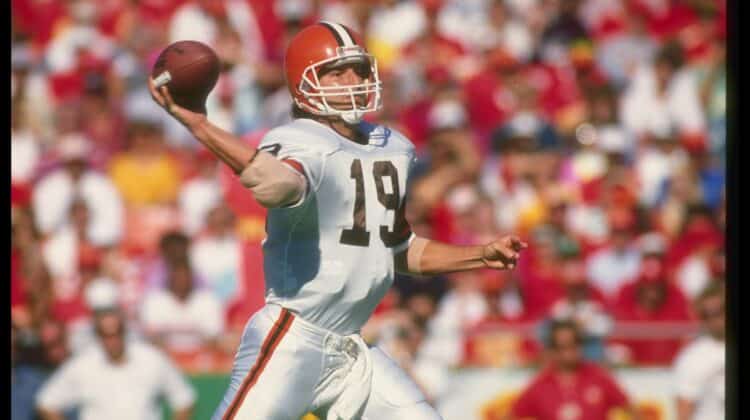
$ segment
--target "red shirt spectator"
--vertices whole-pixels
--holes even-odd
[[[56,28],[54,24],[57,20],[65,15],[64,1],[56,0],[12,0],[11,5],[13,24],[17,27],[19,32],[30,35],[33,43],[39,48],[43,48],[52,36],[53,32]]]
[[[573,322],[566,321],[555,321],[551,326],[548,346],[551,357],[551,364],[541,372],[522,393],[512,406],[510,418],[517,419],[530,417],[539,420],[575,419],[580,420],[599,420],[608,418],[609,411],[616,408],[629,408],[629,400],[625,393],[608,372],[596,365],[582,360],[580,332]]]
[[[26,305],[26,292],[25,280],[22,271],[22,259],[21,252],[14,248],[11,253],[11,307],[12,309]]]
[[[550,367],[538,375],[532,383],[521,395],[514,405],[511,413],[518,418],[533,417],[538,420],[555,420],[563,418],[575,418],[579,420],[597,420],[606,419],[609,411],[615,408],[628,405],[628,398],[609,373],[595,364],[583,361],[566,383],[560,377],[559,370],[554,367]]]
[[[647,322],[690,321],[689,305],[682,293],[676,286],[668,282],[661,266],[661,261],[655,258],[648,258],[643,261],[641,276],[634,282],[625,285],[619,293],[614,306],[614,314],[617,321],[640,321]],[[670,337],[659,339],[639,339],[627,338],[613,341],[626,346],[630,353],[630,362],[638,364],[666,364],[670,363],[683,344],[683,339]]]
[[[484,71],[469,79],[464,86],[464,96],[471,99],[466,105],[471,125],[482,136],[488,135],[494,128],[501,126],[508,120],[518,106],[517,100],[507,83],[502,82],[518,71],[518,62],[509,54],[502,52],[493,53],[488,59],[488,68]]]

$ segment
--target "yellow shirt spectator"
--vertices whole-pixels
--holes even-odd
[[[126,153],[115,157],[111,165],[110,174],[114,183],[120,191],[127,205],[147,205],[172,203],[176,198],[181,180],[179,166],[171,157],[166,154],[146,158]]]

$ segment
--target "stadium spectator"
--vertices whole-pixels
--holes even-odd
[[[433,105],[430,111],[430,118],[429,156],[421,161],[418,167],[414,168],[415,176],[411,189],[411,210],[418,220],[422,218],[434,219],[438,212],[446,210],[442,199],[449,190],[461,183],[473,180],[478,174],[480,162],[478,151],[472,141],[471,132],[467,129],[464,110],[462,105],[454,101],[445,101],[438,104]],[[448,236],[449,232],[432,232],[440,237]],[[440,227],[446,229],[433,221],[431,228]]]
[[[187,39],[194,40],[216,47],[221,39],[222,25],[229,25],[239,36],[241,44],[240,50],[247,56],[242,59],[248,62],[256,62],[263,57],[263,45],[253,8],[245,2],[234,0],[192,0],[186,2],[176,10],[170,20],[169,33],[169,42],[173,42]]]
[[[60,139],[57,144],[56,153],[63,166],[48,174],[35,185],[32,194],[32,202],[36,224],[42,235],[52,235],[65,225],[73,202],[79,198],[84,201],[91,214],[86,227],[86,235],[91,242],[99,246],[113,245],[122,237],[123,219],[122,198],[112,182],[106,175],[98,172],[89,165],[88,158],[94,147],[88,139],[79,134],[70,134]]]
[[[121,285],[106,277],[98,277],[87,284],[84,290],[85,305],[89,312],[87,317],[83,321],[75,330],[71,330],[69,334],[69,345],[71,353],[75,354],[79,354],[84,351],[90,346],[95,344],[97,340],[95,328],[95,320],[107,313],[121,311],[123,307],[121,303],[122,298]],[[139,337],[136,325],[131,325],[126,332],[128,340],[138,339]]]
[[[690,320],[687,301],[677,286],[667,280],[662,258],[657,256],[649,256],[643,260],[641,271],[634,281],[625,284],[620,291],[613,307],[614,318],[619,322],[677,322]],[[649,365],[670,363],[682,345],[682,339],[666,331],[659,338],[653,337],[649,339],[639,338],[627,338],[615,340],[627,348],[626,363]]]
[[[684,67],[684,55],[681,47],[674,42],[664,46],[655,58],[653,66],[648,65],[639,68],[622,96],[621,109],[622,124],[629,130],[641,136],[648,132],[664,132],[675,129],[678,135],[700,134],[706,130],[705,114],[701,106],[697,81],[692,73]]]
[[[166,232],[160,237],[158,247],[159,253],[157,257],[145,265],[143,275],[146,290],[164,288],[167,286],[168,274],[172,266],[179,264],[190,259],[190,250],[191,238],[180,231],[175,230]],[[202,279],[196,278],[197,285],[202,285]]]
[[[628,397],[611,374],[594,363],[583,360],[581,348],[583,339],[575,323],[571,321],[556,321],[551,324],[546,347],[549,353],[549,363],[529,384],[514,403],[510,413],[506,416],[506,420],[532,417],[539,420],[553,420],[562,418],[593,419],[606,419],[609,412],[616,408],[625,409],[633,419],[639,418],[637,411],[631,404]]]
[[[66,361],[43,386],[36,399],[36,404],[42,418],[46,420],[59,419],[62,411],[75,407],[79,409],[81,419],[126,418],[159,419],[162,411],[157,403],[159,396],[165,396],[173,411],[174,418],[186,420],[190,418],[195,398],[195,393],[179,371],[161,352],[146,343],[126,340],[126,322],[119,312],[107,312],[95,318],[95,328],[98,340],[96,345]],[[112,392],[126,388],[129,392]]]
[[[552,320],[571,320],[577,323],[583,339],[582,346],[583,355],[585,359],[600,362],[604,361],[604,340],[611,330],[613,321],[606,310],[607,302],[602,293],[590,284],[586,276],[585,265],[581,259],[578,249],[571,249],[563,255],[562,264],[560,268],[564,291],[564,295],[552,305],[548,317]]]
[[[167,285],[165,289],[154,289],[147,293],[144,299],[140,315],[140,320],[145,335],[169,352],[182,353],[189,353],[212,347],[223,331],[224,325],[224,316],[220,301],[211,290],[198,288],[194,283],[193,270],[187,261],[177,261],[169,266]]]
[[[223,306],[227,306],[242,296],[243,284],[241,275],[241,245],[236,233],[236,226],[234,214],[225,204],[219,204],[208,212],[205,230],[197,236],[190,246],[189,255],[195,270],[205,284],[219,299]]]
[[[610,212],[609,221],[610,232],[609,245],[590,255],[586,262],[588,277],[594,286],[598,288],[605,296],[609,300],[613,299],[626,282],[636,277],[641,264],[641,254],[634,241],[637,227],[634,212],[628,209],[617,208]]]
[[[695,300],[695,309],[700,319],[704,330],[702,334],[681,350],[674,364],[674,380],[677,397],[677,420],[703,420],[725,418],[725,309],[724,286],[717,282],[708,286]]]
[[[31,210],[27,207],[19,207],[12,213],[11,286],[11,312],[13,324],[21,328],[30,328],[50,315],[54,296],[49,272],[43,261],[38,231],[35,227]]]
[[[531,306],[527,293],[521,287],[521,275],[498,275],[494,273],[484,272],[481,279],[482,289],[486,299],[485,315],[479,320],[465,327],[465,338],[462,350],[464,356],[463,363],[469,365],[504,367],[505,366],[526,366],[537,361],[539,349],[527,328],[538,321],[538,311]],[[480,331],[491,330],[503,325],[503,331],[498,334],[492,334],[488,337],[483,337]]]
[[[619,2],[607,2],[610,6],[614,4],[623,8],[616,11],[617,17],[612,16],[608,16],[603,19],[602,32],[608,33],[597,40],[596,60],[599,66],[609,78],[613,85],[619,89],[625,87],[632,78],[636,69],[650,62],[655,54],[658,44],[647,32],[645,17],[637,13],[630,13],[626,4]],[[601,2],[589,1],[592,9],[601,8]],[[614,19],[606,19],[609,17],[614,17]]]
[[[692,179],[687,179],[688,185],[677,184],[689,175],[688,156],[685,150],[681,148],[674,133],[669,131],[649,131],[647,135],[641,140],[635,164],[635,169],[640,190],[639,199],[642,204],[651,207],[658,205],[664,207],[669,205],[672,197],[679,203],[697,198],[695,188],[690,189],[685,188],[693,183]],[[667,186],[671,187],[665,191]]]
[[[443,368],[447,369],[459,365],[464,359],[462,344],[462,337],[470,328],[489,315],[490,308],[482,289],[482,274],[477,272],[467,272],[463,273],[456,273],[450,276],[451,282],[454,286],[445,294],[438,304],[434,316],[427,325],[423,345],[419,352],[423,362],[433,364],[435,369]]]
[[[16,328],[12,324],[11,337],[11,420],[33,420],[37,418],[34,407],[34,400],[39,391],[57,367],[64,362],[68,354],[66,329],[62,323],[51,320],[42,321],[35,329]],[[77,419],[76,414],[74,410],[66,410],[63,419]]]
[[[221,198],[222,189],[218,177],[218,163],[207,149],[202,148],[195,155],[195,164],[197,168],[197,175],[181,185],[178,197],[179,206],[182,217],[182,225],[185,233],[192,236],[199,233],[203,229],[207,213],[218,204]]]
[[[86,229],[89,224],[90,212],[85,201],[76,199],[71,205],[69,221],[44,242],[41,249],[44,262],[52,277],[55,302],[54,313],[58,319],[70,324],[69,327],[74,328],[73,324],[87,316],[87,309],[83,299],[83,291],[89,281],[99,274],[101,263],[106,251],[103,247],[96,246],[87,235]]]
[[[164,143],[164,139],[160,127],[152,122],[142,121],[131,121],[128,130],[128,148],[112,158],[109,170],[110,176],[122,195],[123,199],[128,206],[168,205],[174,203],[176,199],[181,179],[181,171],[177,162],[170,154]]]
[[[482,170],[480,184],[485,193],[489,195],[495,204],[495,213],[498,227],[502,231],[529,229],[535,223],[541,222],[539,193],[531,181],[531,171],[532,151],[537,140],[541,141],[540,136],[532,135],[526,130],[518,131],[511,126],[506,130],[502,129],[493,133],[492,140],[494,153],[491,158],[485,160]],[[541,131],[533,134],[542,135]]]
[[[15,106],[11,115],[11,183],[17,187],[28,188],[33,184],[33,178],[38,168],[40,157],[42,151],[38,137],[28,126],[25,121],[24,111],[19,106]]]

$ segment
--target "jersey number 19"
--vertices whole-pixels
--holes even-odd
[[[373,167],[373,176],[376,185],[378,200],[386,209],[395,211],[395,219],[393,231],[385,225],[380,225],[380,236],[385,245],[389,247],[397,245],[404,240],[404,231],[409,228],[405,221],[404,206],[400,206],[400,193],[397,170],[391,161],[375,161]],[[370,241],[370,233],[366,229],[366,209],[364,187],[364,176],[360,159],[354,159],[351,165],[350,177],[354,179],[356,184],[354,209],[353,214],[353,228],[341,231],[340,243],[357,246],[368,246]],[[391,181],[391,193],[386,193],[383,179],[386,175]]]

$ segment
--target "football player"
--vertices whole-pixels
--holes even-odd
[[[230,385],[212,419],[298,419],[308,411],[327,419],[440,419],[413,381],[382,350],[367,345],[358,333],[393,282],[394,272],[428,276],[450,272],[483,268],[514,269],[525,243],[511,235],[481,246],[453,246],[413,235],[404,216],[406,181],[416,153],[411,142],[395,130],[363,121],[362,116],[381,107],[381,86],[375,58],[367,52],[360,36],[341,24],[323,21],[302,29],[289,44],[284,63],[288,87],[294,101],[292,122],[269,131],[256,149],[209,122],[206,116],[176,105],[165,86],[158,88],[149,81],[152,97],[238,175],[260,204],[268,208],[267,236],[263,244],[267,304],[249,319],[234,361]]]

